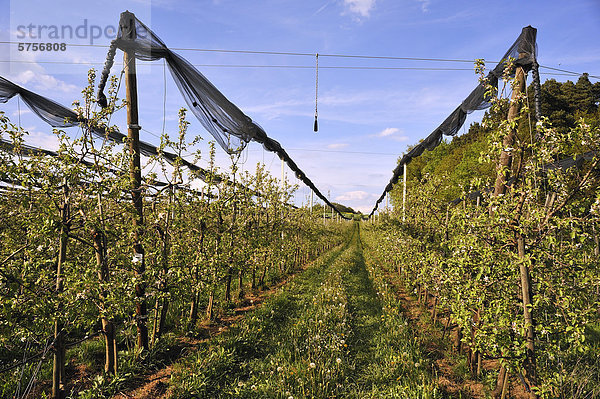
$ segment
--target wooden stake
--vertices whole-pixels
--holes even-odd
[[[516,124],[515,127],[510,129],[508,133],[503,140],[503,146],[497,170],[497,176],[494,191],[494,197],[506,193],[506,185],[512,164],[512,157],[513,147],[517,131]],[[517,66],[515,74],[515,78],[511,100],[507,118],[509,123],[515,121],[519,114],[521,108],[521,104],[518,98],[525,89],[525,74],[523,68]],[[523,58],[528,55],[525,53],[520,53],[518,58]]]
[[[498,196],[506,193],[507,188],[506,183],[509,177],[512,164],[512,148],[515,141],[517,130],[516,120],[520,112],[521,105],[518,98],[525,89],[525,73],[522,67],[516,67],[515,80],[511,97],[511,103],[509,109],[507,118],[509,122],[514,125],[503,139],[503,149],[500,156],[497,172],[497,176],[494,191],[494,196]],[[531,282],[528,267],[523,261],[525,257],[525,248],[524,237],[518,232],[515,237],[517,245],[517,249],[518,255],[521,260],[520,265],[520,276],[521,284],[523,313],[526,327],[526,343],[525,376],[530,387],[535,387],[537,383],[535,360],[535,333],[533,325],[533,317],[529,309],[531,305]],[[519,59],[526,57],[528,53],[519,53]],[[529,398],[537,398],[538,396],[532,391]],[[522,30],[528,29],[535,29],[531,27],[527,27]]]
[[[504,377],[501,395],[501,399],[505,399],[508,392],[509,373],[509,370],[507,369]]]
[[[139,130],[136,70],[135,51],[131,48],[126,50],[124,56],[127,110],[128,140],[130,155],[130,176],[132,199],[134,207],[133,224],[134,228],[133,237],[133,255],[135,272],[139,282],[135,285],[136,305],[137,349],[148,350],[147,307],[145,296],[145,285],[142,281],[145,270],[145,262],[144,251],[141,239],[144,227],[143,214],[143,202],[141,190],[141,167],[139,145]],[[136,40],[135,18],[134,14],[127,11],[122,13],[120,23],[124,40]]]

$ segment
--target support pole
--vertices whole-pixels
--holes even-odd
[[[386,214],[389,210],[389,193],[390,192],[386,193]]]
[[[530,389],[529,397],[533,399],[538,397],[531,388],[538,386],[535,357],[535,337],[534,320],[531,311],[532,285],[528,267],[525,261],[526,256],[525,247],[525,239],[520,232],[515,232],[515,239],[517,246],[517,253],[520,260],[520,278],[522,297],[523,314],[526,331],[526,351],[524,365],[526,379]],[[505,194],[507,189],[506,184],[510,175],[512,163],[512,149],[517,132],[517,121],[521,108],[519,97],[525,90],[525,70],[517,65],[515,73],[515,79],[507,118],[510,124],[514,125],[503,139],[503,149],[501,153],[497,170],[497,177],[494,190],[494,196]],[[523,29],[523,33],[529,33],[535,42],[535,29],[529,26]],[[519,59],[527,57],[528,53],[523,51],[519,53]],[[529,29],[534,31],[525,31]]]
[[[130,184],[134,209],[133,220],[133,260],[136,277],[138,281],[135,286],[136,306],[137,350],[148,350],[147,307],[145,296],[145,285],[143,281],[145,270],[145,263],[144,250],[141,240],[144,231],[143,208],[143,201],[141,189],[141,167],[139,145],[139,130],[136,70],[135,51],[131,48],[126,50],[124,56],[127,110],[128,140],[130,155]],[[120,22],[124,40],[136,40],[135,15],[127,11],[122,13]]]
[[[512,164],[512,158],[513,146],[517,131],[516,123],[515,127],[510,129],[503,140],[503,147],[497,169],[497,176],[494,191],[494,196],[505,194],[506,190],[506,185]],[[516,67],[512,96],[507,118],[510,124],[518,117],[521,107],[519,96],[525,91],[525,73],[522,67]],[[519,58],[525,57],[527,53],[520,53]]]
[[[282,157],[281,160],[281,185],[282,191],[284,188],[284,183],[285,179],[284,172],[284,161]]]
[[[402,219],[404,223],[406,219],[406,205],[407,185],[407,165],[408,164],[404,163],[403,168],[403,204]]]

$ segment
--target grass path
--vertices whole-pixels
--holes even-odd
[[[279,293],[268,300],[257,310],[227,332],[203,345],[197,352],[175,366],[169,390],[171,397],[184,398],[430,398],[442,397],[434,382],[425,357],[384,278],[377,274],[377,268],[372,268],[370,273],[365,262],[358,223],[345,245],[324,255],[311,267],[299,275]]]

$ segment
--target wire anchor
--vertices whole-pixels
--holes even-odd
[[[318,72],[319,68],[318,59],[319,55],[320,54],[316,53],[316,68],[315,89],[315,113],[314,128],[314,132],[318,132]]]

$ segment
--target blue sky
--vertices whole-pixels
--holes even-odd
[[[600,0],[487,2],[419,0],[179,1],[174,0],[85,2],[65,0],[44,3],[28,0],[0,0],[5,11],[0,17],[0,42],[36,42],[29,37],[19,39],[18,25],[86,26],[87,37],[45,40],[68,43],[65,52],[19,52],[16,44],[0,43],[0,74],[30,89],[67,105],[80,98],[89,67],[102,68],[107,47],[72,46],[68,44],[90,44],[91,25],[104,29],[118,25],[119,13],[129,8],[171,48],[239,50],[429,58],[497,61],[520,34],[522,27],[530,25],[538,29],[539,64],[600,76]],[[319,133],[313,133],[315,98],[315,56],[250,54],[183,50],[177,51],[196,65],[233,102],[285,147],[293,158],[325,195],[330,192],[330,198],[368,213],[389,179],[398,157],[410,146],[433,131],[478,83],[471,63],[319,57]],[[185,104],[168,72],[165,86],[163,62],[138,63],[142,139],[156,143],[163,126],[163,101],[166,101],[166,131],[176,133],[177,110]],[[25,111],[21,103],[21,124],[31,132],[27,143],[48,148],[57,146],[49,127]],[[280,177],[280,161],[256,144],[250,144],[242,156],[243,168],[253,170],[257,162],[263,162]],[[16,123],[18,116],[16,99],[0,106]],[[203,151],[210,137],[192,117],[191,133],[204,136]],[[451,68],[460,70],[370,69],[341,69],[332,67],[407,68]],[[577,76],[551,75],[545,69],[541,79],[576,80]],[[296,203],[306,202],[309,191],[302,185],[296,196]],[[218,148],[218,163],[226,169],[229,157]],[[94,38],[95,45],[109,45],[109,37]],[[124,112],[113,120],[125,130]],[[466,125],[481,118],[482,111],[469,116]],[[119,65],[111,72],[120,73]]]

